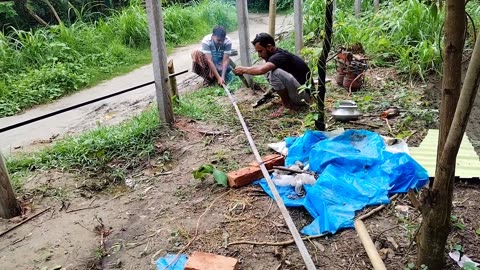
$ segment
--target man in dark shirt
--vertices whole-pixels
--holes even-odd
[[[259,33],[252,42],[259,56],[266,61],[266,64],[248,67],[237,66],[234,71],[235,74],[240,75],[242,74],[257,75],[267,74],[267,78],[274,91],[279,94],[283,104],[272,116],[277,117],[283,113],[285,108],[295,110],[300,106],[307,105],[310,101],[310,97],[307,91],[299,91],[299,87],[310,80],[310,70],[306,64],[301,58],[286,51],[276,47],[273,37],[266,33]]]

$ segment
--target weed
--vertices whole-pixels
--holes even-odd
[[[451,221],[455,227],[461,230],[464,230],[466,226],[461,219],[460,219],[456,216],[455,215],[451,215],[450,218]]]

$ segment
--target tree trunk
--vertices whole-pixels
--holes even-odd
[[[461,65],[464,42],[465,18],[465,8],[464,1],[454,0],[447,0],[445,27],[446,43],[443,70],[443,86],[442,101],[440,109],[440,126],[435,181],[430,183],[430,189],[426,189],[422,207],[423,220],[417,240],[418,248],[417,266],[425,265],[430,269],[442,269],[445,262],[445,246],[450,230],[450,218],[454,184],[455,160],[467,122],[470,110],[465,110],[469,97],[465,98],[466,95],[471,95],[472,91],[466,88],[470,86],[465,85],[462,91],[462,103],[456,111],[461,83]],[[470,63],[478,66],[478,60],[472,59]],[[478,54],[478,41],[474,52]],[[452,127],[454,111],[455,113],[455,122]],[[448,139],[448,144],[444,144]],[[470,84],[473,82],[465,82]]]
[[[8,219],[17,216],[21,214],[21,211],[11,184],[5,162],[1,153],[0,154],[0,217]]]
[[[333,30],[332,26],[333,22],[333,0],[327,0],[326,4],[325,19],[325,37],[323,42],[323,46],[322,53],[317,63],[318,73],[318,84],[316,102],[317,100],[317,107],[318,117],[315,121],[315,125],[316,129],[321,131],[325,130],[325,126],[324,105],[326,89],[325,82],[326,84],[326,64],[329,52],[331,48],[331,41]]]
[[[480,39],[477,39],[458,104],[451,127],[436,170],[435,180],[431,194],[431,208],[422,210],[424,218],[418,241],[419,249],[417,265],[426,265],[430,269],[442,269],[444,263],[445,253],[445,246],[449,231],[453,188],[453,183],[451,175],[455,168],[456,157],[467,125],[469,116],[477,94],[480,81]]]
[[[437,151],[437,160],[439,160],[441,154],[452,122],[455,109],[457,104],[460,92],[461,84],[462,58],[464,44],[465,22],[465,4],[463,0],[447,0],[445,24],[445,34],[446,38],[444,55],[442,89],[442,98],[440,108],[440,118],[439,135]],[[430,187],[432,187],[435,180],[430,182]]]

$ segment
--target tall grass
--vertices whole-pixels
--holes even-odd
[[[420,77],[433,72],[441,72],[441,55],[443,44],[442,24],[444,20],[444,11],[440,11],[434,6],[428,5],[419,0],[407,0],[405,1],[392,1],[384,2],[377,13],[373,12],[373,8],[369,6],[364,9],[360,19],[355,18],[352,4],[348,1],[340,2],[336,12],[335,18],[333,42],[337,46],[348,46],[357,43],[362,44],[373,65],[380,66],[394,66],[403,73]],[[317,42],[323,28],[325,3],[314,0],[307,0],[305,5],[305,27],[306,39],[313,43]],[[478,20],[480,9],[478,3],[470,3],[467,7],[472,17]]]
[[[69,26],[63,24],[35,30],[27,31],[12,29],[8,35],[0,33],[0,117],[13,115],[26,108],[50,101],[102,80],[130,70],[150,60],[148,28],[144,5],[134,4],[109,17],[90,23],[79,21]],[[206,0],[187,6],[172,5],[164,9],[164,17],[167,46],[172,47],[196,41],[209,32],[216,24],[222,24],[229,30],[236,28],[236,17],[233,5],[213,0]]]

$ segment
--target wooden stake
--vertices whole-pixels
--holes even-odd
[[[304,45],[303,40],[303,1],[301,0],[294,0],[294,18],[295,38],[295,53],[299,56],[300,52]]]
[[[236,0],[237,6],[238,29],[239,35],[239,41],[240,45],[239,49],[241,64],[243,66],[251,66],[252,64],[250,53],[249,27],[248,26],[248,13],[247,0]],[[248,84],[253,88],[252,79],[250,75],[245,75]]]
[[[275,30],[276,12],[276,0],[270,0],[269,3],[269,34],[273,37],[275,37]]]
[[[0,152],[0,217],[7,219],[17,216],[21,214],[21,210],[18,203],[14,192],[11,183],[4,159]]]
[[[378,12],[379,8],[379,0],[374,0],[374,11],[377,12]]]
[[[355,0],[355,14],[356,18],[360,18],[361,14],[361,0]]]
[[[164,33],[163,18],[160,0],[145,0],[146,4],[150,37],[155,85],[156,91],[157,103],[160,120],[165,123],[171,124],[174,122],[174,118],[171,98],[169,86],[168,82],[169,80],[167,65],[167,59]]]
[[[171,95],[178,98],[178,91],[177,82],[175,77],[171,77],[170,80]],[[175,72],[173,63],[173,59],[172,59],[168,61],[168,70],[169,74],[174,74]]]
[[[363,222],[359,219],[357,219],[354,223],[355,229],[360,239],[375,270],[386,270],[386,268],[380,256],[377,251],[375,246]]]

